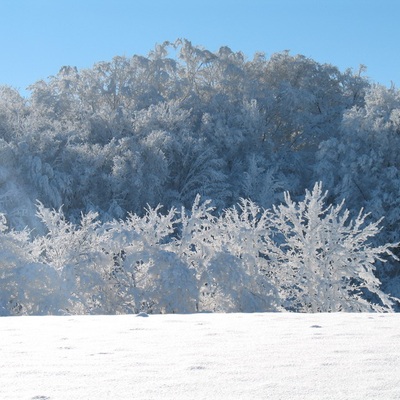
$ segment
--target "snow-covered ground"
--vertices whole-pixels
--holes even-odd
[[[216,314],[131,316],[27,317],[0,317],[0,399],[44,400],[48,399],[89,400],[116,399],[208,399],[286,399],[290,400],[359,399],[400,399],[400,314],[269,314]]]

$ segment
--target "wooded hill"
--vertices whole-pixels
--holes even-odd
[[[268,57],[258,52],[250,59],[223,46],[215,53],[184,40],[158,45],[146,56],[118,57],[83,70],[68,66],[62,67],[58,74],[30,86],[30,96],[26,99],[11,87],[0,87],[0,211],[6,215],[8,227],[20,230],[27,226],[32,229],[31,236],[46,234],[47,229],[36,215],[37,199],[45,208],[58,210],[60,206],[67,221],[78,225],[82,213],[97,212],[101,222],[127,218],[128,212],[143,217],[147,205],[154,207],[161,203],[165,212],[183,206],[190,211],[198,193],[203,200],[210,199],[215,217],[244,199],[250,199],[264,210],[283,203],[285,191],[289,190],[294,201],[302,201],[306,189],[311,190],[317,182],[322,182],[322,191],[327,190],[326,204],[339,205],[344,198],[351,218],[356,218],[361,208],[369,214],[368,221],[376,221],[383,217],[382,231],[370,240],[374,246],[398,242],[400,238],[400,92],[394,87],[389,88],[371,83],[363,74],[365,69],[341,71],[334,66],[320,63],[306,57],[283,52]],[[376,274],[383,282],[385,292],[400,296],[400,265],[391,257],[385,264],[378,263]]]

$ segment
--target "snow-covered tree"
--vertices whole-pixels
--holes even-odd
[[[257,311],[275,311],[277,306],[276,298],[277,294],[268,279],[264,269],[268,268],[264,258],[267,248],[269,226],[268,211],[262,212],[260,208],[250,201],[243,200],[238,208],[232,208],[225,210],[218,218],[213,215],[214,208],[209,200],[202,201],[198,195],[189,213],[182,208],[180,221],[181,227],[179,237],[176,244],[181,258],[195,269],[198,282],[199,293],[197,306],[199,311],[240,311],[244,312]]]
[[[109,279],[114,282],[114,286],[120,300],[116,307],[119,312],[135,312],[144,311],[152,313],[183,313],[196,311],[196,281],[194,269],[182,261],[176,251],[172,239],[175,229],[176,221],[175,217],[176,211],[172,208],[167,214],[162,214],[159,207],[154,208],[148,207],[143,217],[131,213],[125,221],[114,220],[104,225],[103,246],[107,253],[113,254],[114,263]]]
[[[26,230],[18,231],[9,228],[4,214],[0,214],[0,249],[1,253],[0,264],[0,315],[14,315],[53,314],[58,313],[61,305],[59,295],[58,297],[60,281],[56,271],[50,266],[35,261],[32,254],[33,248],[30,238],[30,232]]]
[[[45,208],[42,204],[38,202],[38,216],[45,226],[48,234],[34,238],[32,255],[36,261],[49,266],[57,271],[60,283],[58,289],[64,300],[60,311],[73,314],[94,313],[114,313],[115,297],[111,282],[105,279],[112,266],[112,255],[103,252],[101,237],[98,229],[100,222],[95,220],[98,215],[92,212],[82,216],[79,227],[66,220],[61,210],[53,210]]]
[[[285,203],[275,207],[272,219],[275,232],[275,243],[272,254],[276,264],[274,276],[285,298],[284,307],[296,311],[316,312],[337,311],[365,311],[391,309],[392,304],[388,296],[379,289],[380,283],[374,274],[376,261],[382,261],[385,254],[393,255],[390,249],[397,246],[388,244],[376,247],[369,241],[380,232],[380,221],[367,223],[367,215],[361,210],[356,219],[350,219],[350,212],[344,209],[344,202],[336,206],[324,204],[328,193],[323,193],[321,183],[316,183],[312,192],[306,191],[305,199],[297,203],[292,200],[289,193],[285,193]],[[365,300],[365,294],[374,294],[376,303]]]
[[[341,129],[339,134],[321,144],[317,156],[318,161],[314,167],[316,179],[320,179],[329,190],[332,200],[336,202],[345,197],[348,206],[353,213],[362,206],[376,219],[384,216],[382,233],[380,237],[380,243],[400,241],[400,235],[398,231],[400,210],[400,161],[398,149],[400,145],[399,132],[399,121],[400,99],[399,90],[393,87],[389,89],[379,85],[373,85],[365,96],[365,103],[361,106],[351,108],[345,113]],[[386,285],[392,279],[399,274],[399,265],[393,260],[384,265],[378,273]],[[391,284],[391,293],[398,296],[400,292]]]

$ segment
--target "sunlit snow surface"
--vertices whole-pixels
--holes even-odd
[[[239,399],[243,400],[252,399],[380,399],[400,399],[400,314],[270,314],[257,314],[152,315],[147,318],[131,316],[29,317],[0,317],[0,399],[44,400],[49,399],[113,399]]]

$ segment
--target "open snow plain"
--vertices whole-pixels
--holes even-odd
[[[148,317],[124,316],[8,317],[0,318],[0,399],[50,400],[155,399],[208,399],[286,399],[290,400],[359,399],[400,399],[400,314],[279,314],[248,314],[152,315]]]

